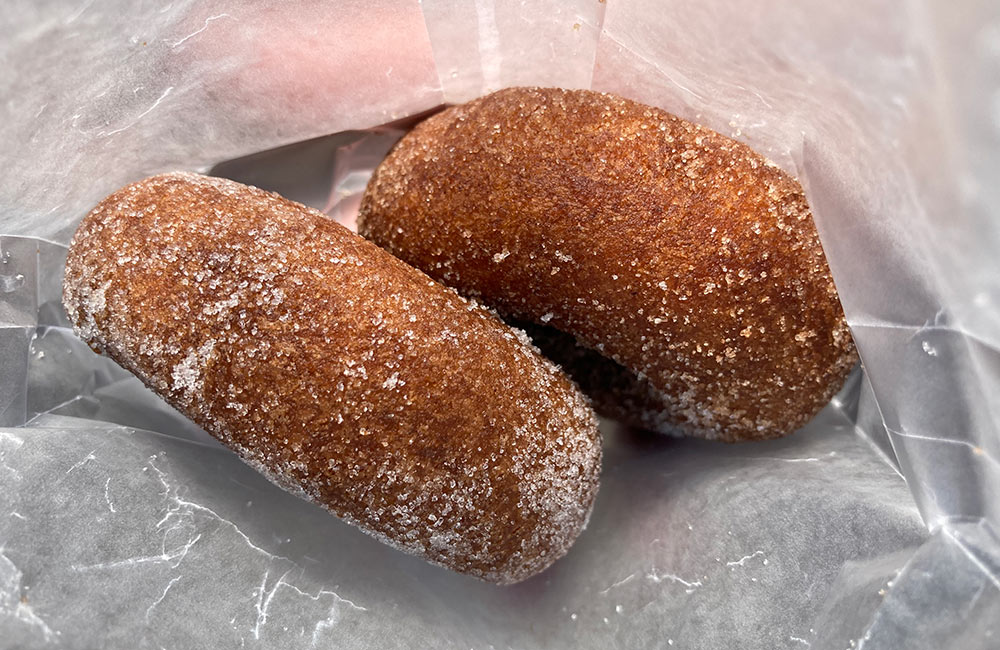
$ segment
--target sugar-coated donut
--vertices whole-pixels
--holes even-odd
[[[655,389],[664,405],[659,422],[674,432],[730,441],[776,437],[794,430],[811,418],[839,389],[857,356],[802,188],[795,180],[744,145],[658,109],[612,95],[580,90],[510,88],[446,110],[421,123],[401,141],[376,170],[360,206],[359,232],[400,258],[467,295],[476,296],[503,315],[551,325],[619,363]]]
[[[449,568],[498,583],[513,583],[535,574],[564,554],[587,522],[597,489],[601,451],[595,418],[584,397],[556,367],[539,355],[520,331],[313,210],[268,192],[220,179],[177,172],[153,177],[123,188],[105,199],[82,221],[70,247],[64,286],[64,303],[79,335],[97,351],[106,353],[280,486],[314,501],[385,542]]]

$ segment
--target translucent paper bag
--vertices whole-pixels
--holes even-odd
[[[986,3],[871,2],[866,3],[582,0],[529,2],[175,2],[159,6],[109,1],[101,3],[10,2],[3,13],[0,140],[6,154],[0,194],[0,420],[0,552],[0,648],[296,647],[989,648],[997,644],[1000,609],[1000,263],[998,121],[980,99],[1000,97],[1000,11]],[[274,189],[349,223],[369,172],[416,115],[509,85],[552,85],[614,92],[660,107],[746,142],[802,180],[865,366],[835,401],[802,431],[785,440],[737,446],[652,438],[607,425],[604,480],[590,526],[567,557],[533,580],[508,588],[489,586],[398,553],[271,485],[110,361],[96,356],[71,334],[59,303],[65,247],[77,222],[100,198],[128,182],[170,169],[208,171]]]

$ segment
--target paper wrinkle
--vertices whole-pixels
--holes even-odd
[[[469,2],[458,0],[425,0],[421,3],[446,103],[459,103],[507,86],[532,85],[581,88],[590,86],[600,29],[605,11],[605,3],[594,0],[537,0],[530,5],[480,0]]]
[[[43,641],[48,644],[53,643],[63,633],[53,629],[32,609],[27,600],[23,583],[23,574],[9,557],[4,554],[0,548],[0,616],[11,617],[20,622],[41,633]]]
[[[0,57],[16,64],[0,82],[5,105],[0,138],[17,162],[0,184],[0,234],[0,252],[0,424],[27,425],[0,435],[0,567],[49,536],[32,528],[51,518],[53,508],[22,489],[58,493],[77,481],[91,519],[43,550],[52,561],[46,570],[15,567],[29,605],[2,596],[0,636],[24,647],[74,645],[52,630],[74,629],[97,644],[83,600],[60,594],[78,582],[117,600],[146,643],[168,638],[158,624],[200,630],[215,647],[276,644],[287,621],[297,636],[282,647],[379,646],[377,629],[389,619],[401,638],[466,646],[538,645],[539,637],[492,624],[494,617],[516,618],[567,643],[640,646],[725,643],[697,611],[724,613],[729,636],[760,647],[906,647],[981,646],[998,600],[1000,496],[1000,276],[994,255],[1000,244],[996,97],[1000,8],[970,0],[959,10],[917,0],[840,5],[767,2],[750,15],[738,2],[681,0],[666,13],[654,0],[515,3],[308,1],[250,7],[229,1],[208,7],[186,0],[159,7],[98,5],[89,0],[73,7],[20,2],[5,15]],[[367,176],[402,131],[365,129],[516,83],[614,91],[664,108],[748,143],[801,178],[868,373],[839,407],[851,420],[822,417],[810,430],[826,429],[833,448],[802,434],[776,447],[717,450],[679,443],[678,459],[658,448],[612,447],[600,510],[577,548],[550,572],[503,595],[381,550],[303,513],[361,566],[343,565],[316,539],[308,552],[273,554],[259,532],[282,517],[283,496],[256,484],[207,436],[111,363],[97,358],[72,336],[59,305],[65,245],[77,220],[102,196],[131,180],[171,168],[209,170],[304,200],[351,227]],[[199,449],[231,472],[218,500],[189,496],[214,480],[162,460],[162,450]],[[211,580],[238,580],[237,602],[222,621],[184,617],[177,603],[211,593]],[[101,445],[119,434],[138,439],[159,501],[130,485],[125,452]],[[230,576],[224,573],[214,534],[230,537],[250,564]],[[126,553],[80,558],[71,542],[82,532]],[[115,535],[145,526],[156,534],[146,545],[115,546]],[[157,571],[140,586],[107,585],[104,574]],[[926,539],[896,473],[905,477],[932,537]],[[264,510],[237,510],[237,489],[253,492]],[[46,447],[74,430],[88,446]],[[374,622],[346,621],[345,614],[379,614]],[[287,532],[309,539],[310,529],[294,521]],[[844,442],[856,428],[871,448]],[[201,577],[188,563],[216,572]],[[810,538],[813,528],[836,540]]]
[[[684,76],[680,72],[676,71],[672,73],[663,67],[653,59],[644,56],[626,45],[606,29],[602,34],[602,38],[607,39],[622,51],[625,52],[646,64],[654,70],[662,75],[668,82],[688,95],[696,99],[700,102],[706,102],[707,100],[704,96],[700,95],[689,88],[690,83],[685,84],[677,81],[676,77],[680,77]]]
[[[74,515],[35,509],[36,521],[80,521],[96,538],[87,546],[120,550],[82,555],[74,550],[72,536],[54,535],[60,547],[48,554],[39,593],[67,567],[82,590],[126,574],[145,585],[141,596],[128,590],[120,594],[127,620],[146,626],[146,611],[167,592],[149,616],[156,640],[185,598],[197,598],[217,580],[239,581],[227,587],[233,607],[203,622],[210,627],[234,617],[234,640],[266,644],[284,626],[305,630],[300,642],[282,647],[308,647],[314,634],[350,647],[357,631],[380,629],[386,617],[345,625],[346,614],[390,613],[401,633],[417,639],[450,638],[458,646],[484,639],[517,647],[538,645],[528,629],[556,629],[575,636],[582,629],[593,629],[594,638],[580,647],[605,647],[628,626],[638,630],[629,647],[643,646],[641,632],[709,606],[739,616],[728,596],[741,584],[769,586],[747,597],[746,613],[766,616],[773,594],[809,593],[805,614],[822,602],[823,585],[856,544],[857,531],[870,530],[860,522],[881,522],[861,548],[894,547],[921,539],[920,526],[902,482],[878,474],[882,466],[852,434],[850,426],[832,410],[803,438],[761,448],[760,459],[748,464],[749,449],[707,446],[694,443],[659,445],[638,456],[625,437],[611,450],[602,501],[580,543],[553,571],[515,588],[499,589],[427,565],[375,544],[310,504],[297,502],[252,472],[227,451],[204,448],[189,441],[117,426],[86,430],[101,424],[63,416],[41,416],[37,427],[13,430],[31,436],[19,447],[21,460],[6,457],[16,469],[44,464],[51,469],[31,472],[33,482],[60,475],[50,509],[66,502],[60,494],[74,494]],[[873,485],[836,485],[813,505],[784,502],[783,482],[796,492],[818,465],[826,481],[858,470]],[[248,521],[261,530],[314,539],[315,548],[286,552],[244,529]],[[774,619],[766,626],[795,636],[809,616]],[[714,632],[697,627],[669,632],[678,644]],[[812,535],[810,529],[825,517],[837,522],[842,515],[855,520]],[[240,559],[235,573],[219,574],[209,569],[229,557]],[[148,530],[135,541],[100,522],[102,516],[127,530]],[[874,492],[899,504],[888,507],[865,502]],[[768,539],[768,529],[785,541],[807,536],[792,548]],[[298,615],[289,612],[292,600],[316,604]],[[830,458],[827,463],[785,463],[795,457]],[[328,572],[331,563],[358,570]],[[239,513],[248,498],[258,509]],[[111,496],[117,513],[111,514],[105,494]],[[886,521],[895,532],[883,539]],[[683,485],[700,485],[697,491],[684,492]],[[511,619],[526,621],[507,631]],[[804,607],[798,595],[792,609]]]
[[[0,186],[0,232],[30,234],[67,241],[79,216],[116,187],[158,171],[207,168],[216,162],[276,146],[354,127],[369,127],[421,111],[442,101],[442,93],[418,1],[399,2],[350,0],[333,4],[313,0],[277,7],[228,1],[211,6],[183,0],[161,7],[134,5],[92,7],[69,22],[59,18],[79,10],[21,3],[7,12],[11,37],[0,44],[0,56],[18,63],[18,73],[0,79],[0,92],[10,99],[0,126],[0,141],[17,142],[23,178],[9,179]],[[58,94],[39,80],[60,79]],[[352,56],[366,59],[365,67],[353,66]],[[356,107],[352,96],[361,92],[363,108]],[[109,154],[118,163],[106,165]]]
[[[24,443],[23,439],[7,431],[0,431],[0,466],[7,474],[7,476],[15,481],[19,481],[21,477],[20,471],[7,464],[6,460],[8,455],[20,448]],[[17,517],[24,517],[18,513]]]
[[[318,643],[326,630],[333,630],[344,608],[363,613],[368,609],[328,588],[320,588],[313,594],[297,585],[295,579],[306,571],[302,566],[289,558],[269,551],[255,543],[236,523],[221,515],[212,508],[185,498],[183,488],[170,480],[171,470],[163,452],[148,457],[142,468],[158,482],[162,516],[153,526],[161,538],[158,551],[88,564],[70,564],[70,570],[79,575],[110,572],[131,572],[142,566],[162,567],[168,570],[168,576],[158,594],[144,609],[142,619],[147,624],[152,622],[161,606],[182,579],[198,582],[212,577],[191,575],[185,567],[189,557],[197,553],[206,536],[219,536],[218,525],[234,534],[245,546],[265,559],[265,569],[252,606],[252,624],[246,632],[258,641],[267,627],[270,613],[277,602],[303,598],[322,606],[325,616],[315,621],[311,637],[312,644]],[[95,449],[70,466],[65,475],[87,470],[97,458],[99,450]],[[111,513],[118,513],[109,500],[109,486],[113,476],[107,476],[103,483],[103,493]],[[110,436],[117,432],[136,435],[123,427],[107,431]],[[99,468],[93,472],[104,472]]]
[[[210,16],[205,19],[202,27],[173,43],[171,43],[171,47],[176,48],[191,38],[205,31],[209,26],[209,22],[223,18],[233,18],[229,13],[222,13],[221,14]],[[169,90],[173,88],[168,88]]]
[[[156,606],[160,604],[166,597],[169,591],[183,576],[176,576],[169,581],[163,591],[159,598],[152,603],[146,610],[145,617],[146,623],[150,622],[151,615]]]
[[[699,580],[688,581],[678,576],[668,572],[660,572],[654,567],[645,577],[655,583],[659,583],[665,580],[682,585],[687,588],[684,593],[691,594],[697,588],[703,586],[702,582]]]
[[[946,531],[933,537],[902,566],[891,573],[876,596],[883,602],[867,623],[848,637],[846,645],[856,648],[902,647],[919,650],[946,647],[989,647],[995,634],[995,623],[983,617],[992,617],[1000,606],[1000,591],[977,566],[963,562],[962,551]],[[928,592],[944,595],[962,604],[946,615],[929,607]],[[819,647],[826,648],[838,647],[829,639]],[[915,607],[915,603],[923,603],[924,607]]]
[[[494,13],[495,7],[493,0],[476,0],[475,7],[479,37],[479,52],[485,86],[484,90],[490,92],[501,89],[500,73],[503,59],[501,53],[499,31]]]

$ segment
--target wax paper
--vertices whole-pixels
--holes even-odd
[[[417,1],[78,3],[14,1],[0,11],[0,141],[4,146],[0,194],[0,461],[0,648],[336,647],[341,648],[890,648],[997,648],[1000,614],[1000,251],[1000,8],[986,2],[768,0],[501,2]],[[58,299],[66,245],[77,222],[100,198],[129,181],[172,168],[211,172],[283,192],[349,225],[369,172],[417,115],[518,83],[595,88],[654,104],[748,143],[794,174],[804,184],[864,366],[817,419],[786,440],[735,446],[665,439],[604,424],[606,461],[592,522],[565,559],[526,583],[503,589],[460,576],[384,547],[321,510],[274,487],[110,361],[93,354],[69,330]]]

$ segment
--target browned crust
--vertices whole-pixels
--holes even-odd
[[[665,395],[664,424],[691,435],[732,441],[780,436],[801,426],[832,397],[855,362],[854,348],[802,189],[792,178],[742,144],[659,110],[614,95],[554,89],[513,88],[449,109],[423,122],[399,143],[375,173],[361,204],[359,232],[399,257],[468,295],[475,295],[504,314],[552,325],[627,367]]]
[[[501,583],[513,583],[540,571],[564,553],[586,523],[598,485],[600,442],[592,412],[572,383],[527,343],[523,334],[313,210],[258,189],[191,174],[167,174],[133,184],[107,197],[80,225],[69,251],[63,299],[78,332],[95,350],[105,352],[280,485],[309,498],[388,543],[458,571]]]

